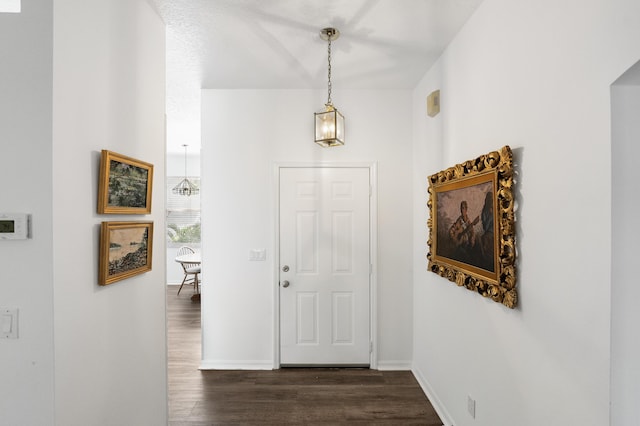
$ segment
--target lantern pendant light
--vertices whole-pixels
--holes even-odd
[[[344,133],[345,127],[344,120],[344,116],[333,106],[331,98],[331,49],[332,41],[336,40],[340,34],[338,30],[334,28],[325,28],[320,32],[320,37],[324,40],[328,41],[328,99],[325,105],[325,111],[321,112],[315,113],[315,143],[324,147],[330,147],[344,145]]]
[[[172,189],[172,192],[177,195],[188,196],[195,195],[199,193],[199,188],[194,184],[187,178],[187,144],[183,144],[185,151],[185,168],[184,179],[177,185]]]

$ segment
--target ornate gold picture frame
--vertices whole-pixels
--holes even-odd
[[[102,149],[101,158],[97,213],[107,214],[111,213],[120,214],[151,214],[151,201],[153,177],[153,165],[121,154]]]
[[[107,285],[151,270],[152,264],[153,222],[102,222],[101,227],[99,258],[99,276],[98,281],[99,285]]]
[[[513,181],[513,161],[510,146],[505,146],[500,149],[454,166],[429,176],[429,194],[428,207],[430,211],[429,226],[429,252],[427,256],[429,270],[455,283],[514,309],[518,300],[516,288],[515,263],[515,231],[514,200],[512,191]]]

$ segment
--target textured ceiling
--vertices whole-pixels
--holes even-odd
[[[165,0],[149,0],[157,9],[167,26],[167,122],[169,151],[183,152],[182,143],[199,146],[200,108],[200,89],[327,89],[327,42],[318,37],[323,27],[335,27],[341,32],[340,38],[332,44],[332,83],[336,91],[342,88],[373,88],[398,89],[414,87],[483,0]]]

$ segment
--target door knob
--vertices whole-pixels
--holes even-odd
[[[288,280],[286,280],[282,282],[282,286],[285,288],[287,288],[290,284]]]

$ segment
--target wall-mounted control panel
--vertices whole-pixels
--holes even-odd
[[[0,213],[0,240],[22,240],[30,238],[30,215],[23,213]]]

